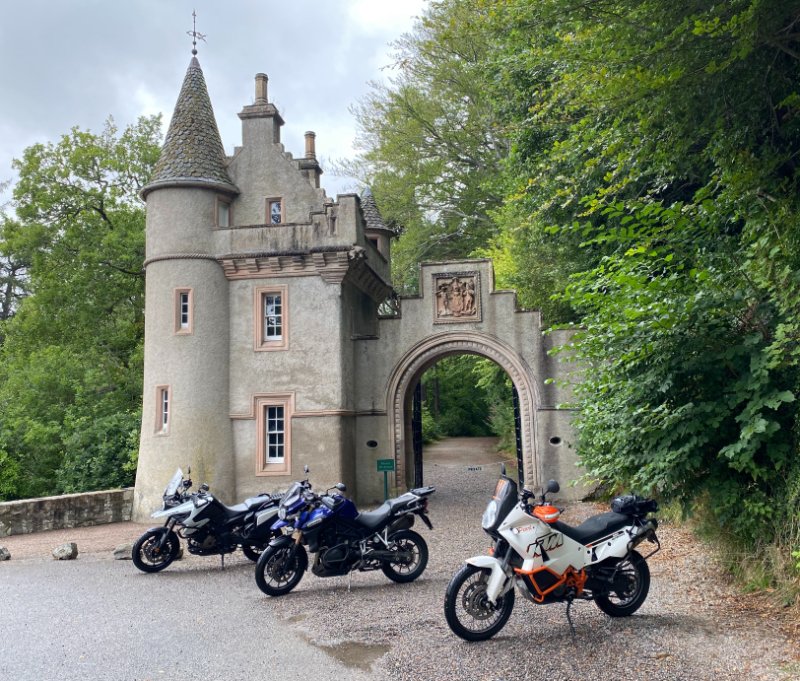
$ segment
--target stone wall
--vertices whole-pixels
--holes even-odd
[[[29,499],[0,503],[0,537],[49,530],[90,526],[130,520],[133,498],[133,487],[119,490],[112,490]]]

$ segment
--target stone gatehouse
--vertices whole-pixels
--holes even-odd
[[[141,192],[147,203],[146,252],[146,312],[143,415],[133,517],[142,521],[160,502],[163,489],[175,468],[191,466],[193,479],[206,482],[228,504],[263,490],[283,489],[309,465],[315,485],[343,482],[364,503],[382,497],[384,477],[375,470],[378,458],[395,460],[395,487],[404,488],[420,480],[419,451],[414,452],[411,415],[414,389],[425,370],[444,356],[466,353],[489,357],[504,369],[514,383],[519,405],[519,437],[526,480],[532,485],[548,477],[575,479],[574,457],[569,450],[570,413],[555,408],[566,396],[546,378],[558,378],[565,369],[546,353],[559,336],[542,337],[539,312],[517,310],[514,292],[494,290],[492,263],[486,260],[428,263],[421,267],[418,297],[398,299],[390,284],[391,236],[369,191],[329,198],[321,187],[314,132],[306,132],[304,156],[295,159],[281,144],[282,116],[268,98],[267,75],[256,75],[254,102],[241,109],[242,145],[225,155],[199,61],[191,58],[153,179]]]

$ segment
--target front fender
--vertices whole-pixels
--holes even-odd
[[[492,556],[484,555],[480,555],[467,559],[465,562],[481,569],[490,569],[490,574],[486,590],[487,597],[492,604],[496,604],[498,598],[509,591],[513,586],[513,580],[510,575],[506,573],[498,559]]]
[[[269,547],[281,547],[291,545],[295,543],[293,539],[290,535],[282,535],[272,539],[269,543]]]

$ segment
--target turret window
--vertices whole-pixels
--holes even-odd
[[[169,430],[171,405],[170,400],[170,390],[169,386],[156,386],[156,425],[155,430],[156,434],[167,435]]]
[[[284,222],[284,212],[282,199],[279,198],[267,199],[267,220],[268,224],[280,224]]]
[[[176,334],[186,335],[193,333],[193,293],[191,288],[180,288],[175,290],[174,308],[175,312],[174,330]]]
[[[287,287],[258,287],[255,291],[255,350],[279,350],[288,348]]]
[[[220,228],[227,228],[231,226],[231,205],[229,200],[221,197],[217,197],[216,204],[216,226]]]

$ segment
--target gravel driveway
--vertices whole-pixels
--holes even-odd
[[[480,519],[498,475],[498,465],[484,465],[477,472],[456,461],[459,453],[469,460],[485,463],[493,458],[484,451],[470,451],[477,443],[467,439],[446,441],[425,448],[425,483],[438,487],[430,502],[433,533],[419,523],[415,527],[429,543],[430,559],[427,570],[418,581],[408,585],[393,585],[379,572],[354,574],[348,591],[348,577],[321,579],[308,574],[293,593],[277,599],[262,597],[263,607],[271,612],[280,607],[281,616],[313,641],[334,651],[345,642],[356,641],[389,646],[389,651],[372,666],[382,680],[450,679],[506,681],[527,679],[568,680],[655,680],[800,679],[800,660],[781,634],[759,618],[756,622],[725,607],[726,597],[732,593],[687,531],[666,526],[659,532],[663,550],[649,561],[652,577],[650,596],[637,614],[624,620],[609,618],[590,602],[576,602],[571,610],[576,633],[572,638],[563,605],[535,606],[518,597],[511,619],[498,636],[484,643],[465,643],[450,631],[443,617],[443,598],[447,583],[466,557],[485,552],[491,542],[480,527]],[[574,523],[597,511],[590,504],[574,504],[562,518]]]
[[[443,596],[448,581],[466,557],[486,551],[490,541],[480,528],[480,518],[499,471],[483,441],[455,439],[425,449],[425,483],[438,487],[430,502],[433,533],[418,522],[416,529],[427,539],[431,553],[428,568],[419,581],[406,585],[392,584],[380,572],[356,573],[349,577],[321,579],[308,573],[292,594],[279,598],[264,597],[254,584],[251,566],[245,559],[231,556],[226,574],[219,573],[218,559],[190,557],[159,575],[140,575],[130,563],[116,564],[125,574],[115,594],[98,593],[109,584],[96,584],[99,598],[125,599],[125,584],[179,587],[190,603],[196,595],[224,589],[225,610],[235,619],[253,623],[282,622],[287,633],[306,648],[331,657],[331,678],[499,681],[530,679],[655,680],[800,679],[800,657],[775,625],[759,613],[730,607],[735,594],[715,570],[704,549],[683,529],[663,525],[659,532],[663,550],[649,561],[652,579],[649,599],[632,618],[611,620],[591,603],[576,602],[571,610],[576,632],[571,636],[563,605],[535,606],[518,597],[511,619],[498,636],[484,643],[466,643],[451,633],[443,617]],[[116,526],[8,538],[2,541],[23,563],[45,557],[41,542],[52,546],[75,535],[82,556],[89,551],[107,551],[120,542],[136,536],[142,529],[129,523]],[[569,506],[563,519],[574,523],[597,511],[589,503]],[[245,661],[237,659],[238,673],[227,678],[254,678]],[[259,677],[279,671],[261,662]],[[196,673],[204,668],[202,656],[190,664]],[[468,470],[465,461],[479,465],[480,470]],[[212,644],[205,654],[219,657]]]

